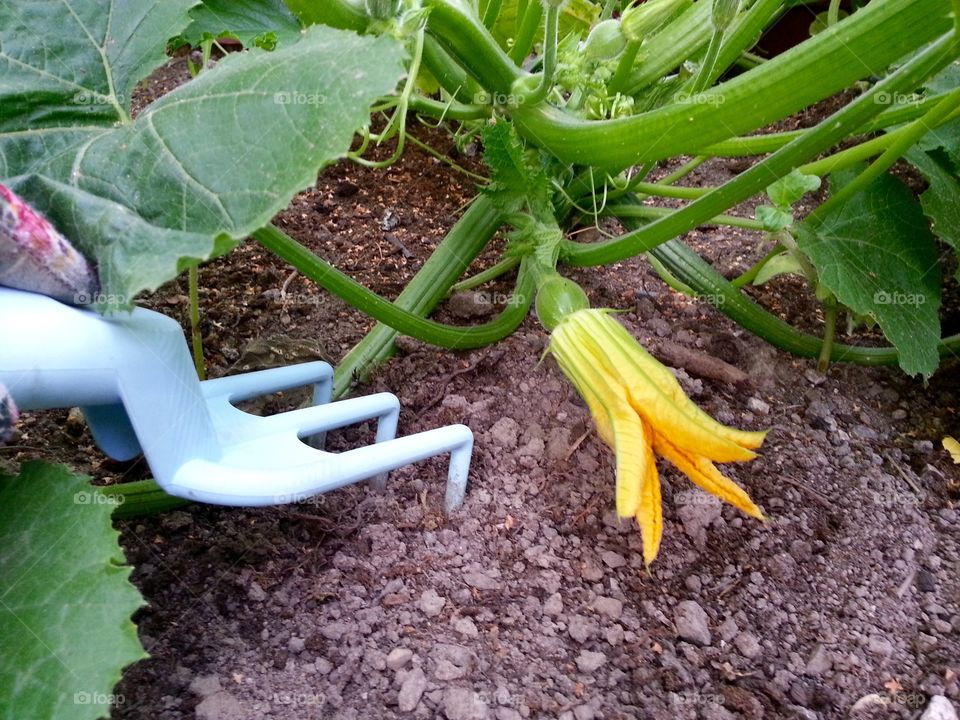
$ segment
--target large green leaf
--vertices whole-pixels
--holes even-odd
[[[123,91],[156,66],[154,35],[176,35],[187,22],[185,1],[135,0],[114,4],[108,12],[94,0],[69,5],[76,15],[110,16],[102,33],[81,32],[77,27],[39,21],[46,3],[24,3],[16,28],[0,24],[0,86],[6,111],[0,123],[0,179],[40,209],[98,265],[105,303],[128,306],[137,292],[154,289],[177,274],[188,262],[213,257],[267,222],[299,191],[313,183],[319,169],[347,152],[355,130],[369,121],[368,106],[377,97],[392,91],[402,74],[403,49],[395,39],[366,37],[325,27],[309,28],[299,41],[270,53],[257,49],[228,56],[210,70],[149,106],[132,122],[125,117],[128,100]],[[180,21],[152,22],[149,43],[134,18],[156,18],[153,6],[179,6]],[[103,48],[132,47],[116,57],[142,56],[145,64],[137,69],[127,60],[115,70]],[[37,91],[32,82],[40,75],[48,85]],[[30,26],[29,43],[14,34]],[[31,55],[26,47],[45,46],[46,53]],[[85,102],[78,102],[76,92],[93,93]],[[0,12],[11,16],[10,3],[0,3]]]
[[[816,228],[806,221],[798,227],[798,243],[817,269],[820,282],[844,304],[860,315],[873,315],[886,336],[899,350],[901,368],[910,375],[921,374],[927,377],[935,371],[939,361],[937,347],[940,337],[939,307],[940,303],[940,268],[934,248],[934,239],[923,211],[907,188],[893,176],[885,175],[826,217],[822,225]],[[834,191],[850,179],[851,173],[831,177]]]
[[[215,38],[227,36],[237,38],[246,47],[261,45],[268,46],[274,44],[266,40],[272,36],[276,44],[283,46],[297,40],[301,26],[282,0],[203,0],[202,4],[191,11],[192,24],[180,35],[190,45],[198,45],[207,34]]]
[[[27,718],[55,718],[59,720],[87,720],[108,716],[111,695],[123,667],[146,656],[140,644],[130,615],[144,603],[140,594],[128,581],[130,573],[110,520],[114,502],[98,494],[85,478],[73,475],[64,467],[36,462],[25,464],[19,477],[0,475],[0,614],[0,717],[16,720]]]
[[[9,133],[28,131],[35,139],[40,128],[65,130],[77,126],[105,125],[125,119],[131,92],[135,84],[166,60],[164,53],[167,38],[178,34],[189,22],[187,12],[198,0],[132,1],[106,5],[95,0],[19,0],[0,3],[0,138]]]
[[[950,172],[927,153],[915,147],[907,153],[906,159],[921,171],[928,181],[930,187],[921,195],[921,203],[925,213],[931,221],[934,233],[960,253],[960,183],[955,175]]]

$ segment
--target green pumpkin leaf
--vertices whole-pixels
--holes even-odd
[[[920,197],[924,212],[931,222],[933,233],[953,248],[956,253],[960,254],[960,183],[955,176],[927,153],[915,147],[908,152],[905,157],[912,164],[928,179],[929,187]],[[956,275],[960,280],[960,269]]]
[[[908,374],[929,377],[937,368],[939,361],[937,348],[940,337],[940,269],[929,224],[920,205],[901,181],[885,174],[846,203],[829,214],[818,228],[805,221],[797,227],[798,245],[816,267],[821,285],[833,293],[839,301],[860,315],[872,314],[887,338],[900,352],[900,367]],[[831,177],[832,186],[840,187],[858,172],[854,169]]]
[[[105,8],[93,0],[71,3],[72,14],[88,23],[53,21],[44,1],[0,5],[0,103],[6,108],[0,123],[0,180],[39,209],[99,267],[104,302],[110,307],[129,306],[138,292],[154,289],[177,275],[188,264],[220,254],[266,223],[300,191],[314,182],[318,171],[347,152],[355,131],[368,122],[372,100],[393,91],[402,74],[403,47],[391,37],[366,37],[326,27],[311,27],[298,41],[271,52],[255,49],[227,56],[214,67],[149,106],[133,122],[127,116],[129,89],[163,60],[163,39],[179,33],[189,20],[186,13],[193,2],[182,0],[130,0]]]
[[[202,4],[190,11],[192,22],[180,36],[184,42],[194,46],[199,45],[206,35],[214,38],[229,37],[237,39],[246,47],[263,47],[268,50],[277,45],[282,46],[298,41],[301,28],[300,24],[282,0],[203,0]],[[273,43],[266,42],[272,36]]]
[[[763,265],[755,277],[752,283],[755,286],[760,286],[781,275],[790,274],[805,276],[805,269],[802,263],[792,251],[786,251],[771,258]]]
[[[0,657],[0,715],[5,718],[55,718],[59,720],[90,720],[108,716],[110,703],[122,700],[112,694],[123,667],[145,657],[131,616],[144,602],[139,592],[129,581],[130,573],[110,518],[116,502],[100,495],[87,479],[73,474],[66,468],[39,462],[25,463],[19,477],[0,475],[0,576],[4,577],[0,597],[0,634],[4,650]]]
[[[765,191],[775,206],[783,208],[788,208],[801,199],[807,193],[819,189],[821,185],[821,179],[815,175],[807,175],[795,168],[790,173],[771,184]]]

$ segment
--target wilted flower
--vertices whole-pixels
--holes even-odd
[[[616,453],[616,504],[619,517],[636,517],[642,533],[644,561],[649,565],[658,553],[662,532],[661,490],[654,454],[667,459],[701,488],[761,520],[764,516],[745,491],[718,470],[713,462],[751,461],[767,433],[742,431],[717,423],[687,397],[673,374],[648,353],[607,310],[583,309],[566,316],[553,330],[549,350],[585,400],[595,420],[599,435]]]

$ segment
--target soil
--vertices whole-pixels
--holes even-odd
[[[295,506],[250,510],[197,506],[119,524],[135,583],[149,604],[134,617],[151,658],[126,669],[113,717],[176,720],[351,718],[604,718],[916,718],[936,694],[960,702],[959,473],[939,444],[943,435],[960,433],[958,363],[949,359],[927,386],[895,370],[833,365],[826,374],[744,332],[709,305],[670,291],[642,258],[571,274],[587,291],[594,306],[619,308],[618,318],[656,355],[682,359],[675,371],[689,394],[716,419],[738,427],[772,429],[757,461],[725,468],[772,518],[763,525],[701,493],[671,467],[662,464],[665,528],[663,548],[650,573],[642,566],[638,528],[618,521],[613,509],[613,457],[594,432],[589,413],[551,359],[540,361],[548,336],[532,317],[510,338],[490,348],[456,354],[411,342],[354,392],[394,391],[402,401],[401,435],[461,421],[474,429],[476,443],[466,503],[452,515],[442,513],[446,461],[434,460],[395,471],[382,495],[359,484]],[[385,174],[342,162],[326,171],[277,218],[277,225],[372,289],[392,298],[423,262],[474,191],[469,179],[413,147]],[[249,241],[201,270],[203,330],[208,369],[213,376],[293,359],[340,359],[372,324]],[[36,455],[65,462],[105,483],[147,476],[143,465],[105,462],[76,416],[52,412],[25,417],[17,444],[0,455],[7,465]],[[744,270],[765,252],[756,233],[707,227],[684,238],[727,274]],[[816,306],[800,283],[779,282],[755,294],[767,307],[811,330],[819,327]],[[461,322],[491,314],[510,285],[492,285],[445,305],[438,317]],[[185,322],[186,286],[176,281],[146,301]],[[445,135],[421,127],[418,137],[472,170],[482,171],[476,158],[454,154]],[[158,93],[182,80],[183,64],[175,63],[156,76],[147,92]],[[721,183],[734,169],[713,162],[698,169],[691,182]],[[334,448],[368,441],[369,427],[331,435]],[[266,412],[289,408],[297,399],[282,396],[267,403]]]

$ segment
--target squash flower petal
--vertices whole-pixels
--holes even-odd
[[[766,432],[747,432],[719,424],[689,399],[672,373],[642,348],[607,310],[581,309],[565,317],[553,331],[548,349],[586,402],[595,421],[599,435],[616,453],[616,504],[618,516],[636,518],[641,531],[645,564],[650,565],[659,551],[663,527],[660,483],[655,456],[661,455],[703,489],[758,519],[765,519],[761,511],[742,488],[720,472],[713,462],[747,461],[755,457],[754,451],[762,444]]]

